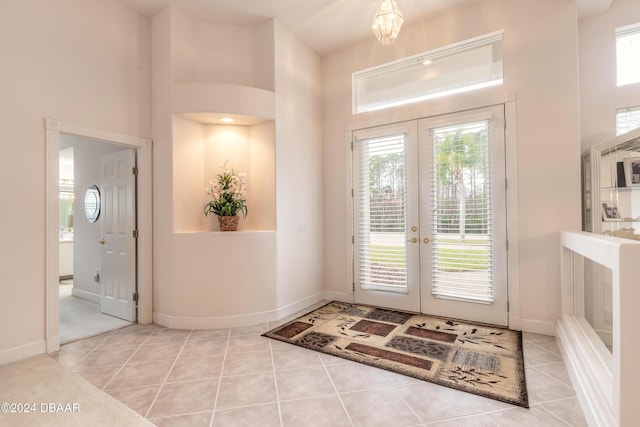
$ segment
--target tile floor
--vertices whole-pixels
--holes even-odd
[[[63,364],[159,426],[332,426],[581,426],[587,425],[575,395],[554,338],[531,334],[524,334],[524,349],[530,409],[525,409],[278,342],[259,335],[277,324],[262,324],[257,326],[201,331],[172,330],[154,325],[136,325],[66,345],[54,357]]]
[[[61,282],[59,289],[59,322],[60,340],[62,344],[88,337],[94,336],[98,334],[131,325],[131,323],[121,319],[100,313],[100,306],[97,304],[72,295],[73,282],[69,280]]]

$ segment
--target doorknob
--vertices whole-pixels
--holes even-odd
[[[418,239],[415,237],[411,238],[413,239],[407,240],[407,242],[416,243]]]
[[[425,237],[423,240],[424,243],[427,244],[431,241],[430,240],[428,237]]]
[[[97,242],[100,243],[102,245],[106,244],[105,243],[105,239],[101,239]]]

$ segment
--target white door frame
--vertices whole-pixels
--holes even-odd
[[[59,238],[58,234],[59,218],[59,196],[58,191],[60,134],[63,133],[136,149],[138,162],[137,202],[138,240],[137,256],[138,260],[137,274],[138,288],[138,323],[147,324],[152,322],[152,151],[152,140],[67,123],[52,119],[45,119],[46,157],[45,272],[46,299],[45,304],[45,336],[47,353],[58,351],[60,347],[59,322]]]

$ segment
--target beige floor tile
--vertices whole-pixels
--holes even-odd
[[[254,351],[263,351],[269,349],[269,338],[258,336],[260,335],[248,335],[244,336],[233,336],[229,338],[227,353],[234,353]]]
[[[223,356],[219,355],[217,356],[182,359],[178,359],[172,369],[166,382],[175,382],[192,380],[217,378],[220,376],[222,364]]]
[[[61,348],[66,350],[89,349],[91,350],[97,347],[115,333],[112,331],[103,334],[73,342],[62,345]]]
[[[281,403],[282,423],[282,427],[350,427],[352,425],[338,397],[334,396],[324,397],[285,402]]]
[[[212,411],[214,406],[218,384],[218,379],[213,380],[208,380],[166,384],[162,388],[159,393],[149,412],[148,417],[150,419],[161,417],[175,416],[198,412]]]
[[[279,349],[273,351],[273,357],[274,367],[276,371],[293,369],[297,369],[314,366],[321,366],[321,360],[319,359],[318,352],[299,347],[292,345]]]
[[[558,362],[544,365],[539,365],[535,366],[535,369],[555,378],[563,382],[568,385],[572,385],[570,377],[565,366],[563,362]]]
[[[565,383],[547,375],[539,371],[533,367],[527,367],[526,370],[528,396],[530,404],[546,402],[575,396],[575,392],[571,386]]]
[[[165,360],[174,360],[176,359],[184,344],[183,342],[167,342],[169,343],[149,344],[141,345],[129,361],[128,363],[136,363]]]
[[[247,406],[277,402],[275,379],[272,373],[264,374],[249,375],[230,377],[222,377],[216,410],[223,410]]]
[[[173,361],[159,361],[155,362],[150,362],[125,365],[111,381],[105,385],[104,389],[114,389],[148,385],[155,385],[163,383],[172,365]]]
[[[539,405],[544,409],[566,422],[573,427],[587,427],[588,425],[577,398],[570,398],[546,403]]]
[[[120,368],[119,364],[114,366],[96,367],[84,367],[73,370],[85,379],[96,387],[102,389],[114,376]]]
[[[160,327],[155,329],[146,342],[148,344],[154,344],[164,342],[176,342],[184,341],[188,339],[191,331],[186,330],[172,329]]]
[[[104,348],[97,348],[76,365],[79,367],[94,367],[101,366],[120,365],[125,363],[130,357],[136,351],[137,347],[113,347],[115,348],[106,347]]]
[[[68,368],[72,368],[79,364],[83,359],[93,351],[93,348],[78,348],[68,349],[66,346],[61,348],[58,352],[50,356],[59,363]]]
[[[311,368],[276,372],[276,380],[278,388],[278,395],[280,401],[304,399],[321,396],[331,395],[335,395],[335,390],[324,368],[322,367],[313,367]]]
[[[203,412],[201,413],[184,415],[172,417],[160,418],[150,420],[158,427],[209,427],[212,415],[212,412]]]
[[[535,343],[528,342],[523,344],[524,361],[526,366],[536,366],[536,365],[553,363],[562,361],[561,356],[535,344]]]
[[[272,372],[273,370],[273,364],[270,351],[258,351],[254,352],[228,354],[224,364],[223,375],[226,376],[242,375],[259,373]]]
[[[189,341],[185,344],[181,354],[179,358],[203,357],[215,355],[220,355],[224,354],[227,345],[227,341],[226,337],[221,339],[210,339],[193,341]]]
[[[121,402],[134,410],[143,416],[146,415],[160,388],[159,384],[154,386],[134,387],[130,388],[111,390],[107,391],[109,394]]]
[[[513,405],[482,397],[477,395],[456,390],[428,382],[421,382],[413,384],[394,387],[404,400],[415,412],[422,422],[432,422],[491,411],[513,408]]]
[[[280,417],[277,404],[273,403],[274,404],[259,405],[220,411],[216,411],[213,420],[212,427],[253,427],[257,426],[266,427],[280,427]]]
[[[240,327],[236,327],[230,328],[230,337],[240,336],[255,335],[261,335],[269,330],[267,322],[262,324]]]
[[[384,388],[343,394],[340,396],[348,414],[354,426],[380,427],[395,426],[412,426],[420,423],[420,421],[410,408],[399,396],[393,388]]]
[[[353,362],[349,363],[329,366],[326,369],[334,384],[338,393],[345,393],[389,386],[389,383],[382,373],[382,370]]]
[[[114,334],[109,337],[100,344],[100,348],[110,347],[129,346],[138,346],[144,343],[148,338],[150,334],[124,333],[122,334]]]
[[[514,408],[485,415],[483,415],[483,419],[488,420],[498,427],[549,427],[567,427],[567,424],[547,412],[543,409],[536,405],[532,405],[530,409],[522,408]]]
[[[190,338],[189,336],[189,341],[193,341],[207,339],[216,339],[227,338],[229,335],[229,328],[224,329],[204,330],[196,330],[192,331]]]

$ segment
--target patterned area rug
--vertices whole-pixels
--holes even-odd
[[[306,348],[329,354],[471,393],[528,408],[528,401],[524,369],[521,332],[482,324],[475,324],[449,319],[396,311],[368,306],[331,302],[307,314],[267,332],[264,336]]]

